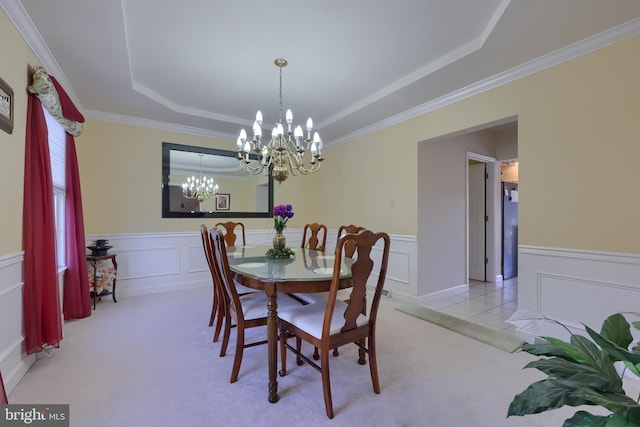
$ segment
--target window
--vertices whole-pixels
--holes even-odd
[[[65,183],[66,133],[62,125],[43,107],[43,110],[47,125],[52,177],[54,190],[53,190],[55,222],[56,255],[58,267],[61,268],[66,266],[65,226],[65,202],[66,188]]]

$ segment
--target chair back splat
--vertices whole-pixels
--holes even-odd
[[[331,349],[353,343],[358,347],[358,363],[366,364],[366,354],[368,354],[371,379],[375,394],[380,392],[377,365],[375,334],[377,313],[386,276],[389,252],[390,239],[387,233],[375,233],[369,230],[364,230],[356,233],[347,233],[339,239],[335,254],[335,260],[331,286],[326,304],[310,304],[305,306],[279,310],[279,318],[281,325],[280,343],[282,358],[281,376],[286,375],[286,349],[293,351],[299,364],[305,361],[321,372],[325,402],[326,414],[330,419],[334,416],[331,394],[329,371],[329,353]],[[352,280],[352,286],[349,298],[345,302],[337,297],[341,278],[345,273],[344,268],[350,269]],[[320,365],[301,353],[301,343],[303,339],[320,350]],[[376,280],[370,307],[367,310],[367,285],[374,277]],[[287,343],[289,337],[296,337],[296,348]],[[352,254],[346,254],[349,249],[353,249]]]
[[[246,245],[245,232],[245,228],[243,222],[235,222],[229,221],[227,222],[220,222],[214,225],[216,227],[220,227],[225,230],[224,236],[224,240],[228,246],[235,246],[236,241],[237,239],[236,228],[239,228],[241,233],[242,239],[242,245],[244,246]]]
[[[341,237],[345,234],[356,234],[366,229],[365,227],[355,225],[351,224],[352,225],[343,225],[338,228],[336,248],[337,250]],[[354,245],[348,242],[346,243],[345,250],[345,256],[348,258],[352,258],[354,253],[355,249]]]
[[[307,248],[324,252],[325,250],[327,235],[327,229],[326,225],[317,223],[311,224],[306,224],[304,228],[302,241],[301,248]],[[308,240],[307,237],[308,233],[309,235]]]

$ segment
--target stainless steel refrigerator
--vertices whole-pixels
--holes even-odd
[[[518,265],[517,261],[518,251],[518,183],[502,182],[502,225],[502,273],[504,281],[505,280],[518,276]]]

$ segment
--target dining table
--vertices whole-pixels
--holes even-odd
[[[271,246],[262,245],[232,246],[227,248],[227,254],[230,270],[234,278],[238,283],[254,289],[264,291],[267,297],[267,336],[268,358],[268,401],[275,404],[279,399],[278,393],[277,372],[278,329],[277,300],[279,294],[299,294],[321,292],[328,292],[330,288],[334,269],[335,254],[304,248],[295,248],[293,257],[281,259],[274,259],[266,255]],[[345,258],[342,264],[339,285],[340,290],[352,286],[350,263],[351,259]]]

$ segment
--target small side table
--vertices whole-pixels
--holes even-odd
[[[106,255],[87,255],[86,259],[93,267],[93,282],[94,286],[93,295],[93,302],[94,310],[96,307],[96,300],[104,296],[111,294],[113,299],[114,303],[117,303],[116,296],[117,267],[116,254],[108,254]],[[114,269],[114,274],[111,292],[101,293],[99,296],[96,287],[98,275],[97,273],[98,269],[98,263],[104,260],[109,260],[112,262]]]

